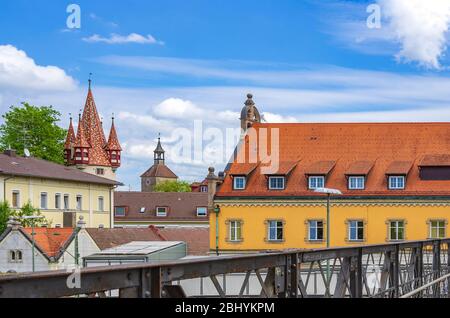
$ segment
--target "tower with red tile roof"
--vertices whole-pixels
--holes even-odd
[[[71,119],[64,151],[66,164],[69,166],[74,166],[86,172],[116,180],[115,172],[121,165],[121,155],[122,149],[119,142],[113,117],[108,141],[106,140],[101,119],[98,113],[91,87],[91,80],[89,80],[89,89],[83,113],[79,118],[77,132],[75,133]]]
[[[167,181],[174,181],[178,180],[178,176],[174,173],[166,166],[165,161],[165,151],[162,146],[161,142],[161,138],[158,138],[158,143],[156,148],[154,151],[154,165],[144,173],[141,177],[141,188],[142,192],[154,192],[154,189],[157,184]]]

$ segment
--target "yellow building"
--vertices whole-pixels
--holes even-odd
[[[220,180],[211,173],[208,177],[211,193],[214,197],[210,219],[210,249],[226,253],[297,248],[313,249],[327,247],[327,230],[330,231],[329,243],[331,247],[351,246],[446,237],[450,210],[450,123],[377,123],[331,124],[319,123],[273,124],[261,123],[259,113],[250,95],[242,114],[242,127],[245,133],[236,151],[236,156],[228,166]],[[338,189],[342,195],[331,196],[330,217],[327,223],[327,195],[317,193],[325,188]]]
[[[29,202],[43,214],[53,227],[75,227],[79,216],[83,216],[88,227],[102,227],[109,228],[113,227],[114,188],[120,184],[115,181],[83,172],[73,167],[69,167],[34,158],[17,157],[14,150],[9,150],[0,155],[0,201],[7,201],[15,209],[19,209]]]

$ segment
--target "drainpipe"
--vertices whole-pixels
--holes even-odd
[[[217,205],[214,209],[214,211],[216,215],[215,224],[216,222],[216,255],[219,256],[219,220],[218,220],[220,212],[220,207]]]
[[[4,192],[3,190],[4,194],[3,192],[4,198],[3,200],[4,202],[8,201],[6,199],[6,182],[9,180],[14,178],[14,176],[12,176],[5,178],[3,181],[4,185],[3,183],[4,190],[3,188]]]

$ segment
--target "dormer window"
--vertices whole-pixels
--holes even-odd
[[[349,190],[364,190],[365,188],[365,177],[363,176],[352,176],[348,178],[348,186]]]
[[[403,190],[405,189],[406,181],[406,177],[404,176],[389,176],[388,183],[390,191],[391,190]]]
[[[234,190],[245,190],[246,186],[246,177],[242,176],[235,176],[233,182],[233,186]]]
[[[208,186],[201,186],[200,188],[200,192],[205,193],[209,192],[208,191]]]
[[[285,177],[279,176],[271,176],[273,177],[269,177],[268,181],[270,190],[284,190],[285,188]]]
[[[197,217],[207,217],[208,213],[208,211],[207,207],[198,207],[197,210]]]
[[[156,216],[159,217],[167,217],[167,207],[157,207],[156,210]]]
[[[325,187],[325,177],[323,176],[309,176],[308,182],[310,191],[311,190],[314,190]]]

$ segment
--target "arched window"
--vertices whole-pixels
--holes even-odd
[[[15,262],[16,260],[16,252],[13,250],[12,249],[9,253],[9,258],[11,262]]]

